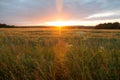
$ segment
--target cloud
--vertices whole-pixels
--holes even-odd
[[[55,20],[58,16],[58,14],[56,6],[56,0],[0,0],[0,22],[11,24],[20,25],[23,23],[23,25],[28,23],[40,23],[52,20]],[[59,5],[62,9],[62,10],[59,9],[61,17],[62,17],[69,20],[76,20],[93,19],[115,19],[120,18],[120,12],[117,10],[120,10],[120,0],[63,0],[63,8]]]
[[[56,14],[54,0],[48,0],[50,1],[46,0],[10,0],[12,1],[8,0],[0,0],[0,21],[4,23],[13,24],[18,25],[19,22],[20,24],[26,22],[26,21],[30,23],[32,23],[34,20],[34,22],[38,22],[37,20],[39,19],[39,22],[43,22],[44,21],[43,18],[46,19],[47,16],[49,20],[49,16],[52,16],[55,12]]]
[[[120,11],[112,11],[110,12],[106,12],[94,14],[87,17],[85,18],[88,19],[101,18],[106,18],[111,17],[120,16]]]
[[[83,20],[85,18],[89,16],[91,16],[95,14],[100,14],[104,12],[104,13],[107,12],[115,11],[116,10],[120,10],[120,0],[64,0],[64,11],[65,11],[71,15],[72,19],[79,19]],[[109,13],[105,14],[107,15]]]

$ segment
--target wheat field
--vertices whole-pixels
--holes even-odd
[[[58,28],[54,29],[34,28],[11,28],[6,29],[2,28],[0,30],[0,80],[120,80],[120,30],[108,30],[86,29],[61,29],[61,32]]]

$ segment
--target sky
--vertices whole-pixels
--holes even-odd
[[[70,22],[77,25],[95,25],[100,23],[109,22],[120,22],[120,0],[0,0],[0,23],[5,23],[11,25],[23,26],[24,25],[39,25],[44,24],[48,22],[53,22],[59,20],[65,21],[69,23]]]

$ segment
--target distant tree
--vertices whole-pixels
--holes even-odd
[[[95,25],[95,29],[120,29],[120,23],[116,22],[114,23],[108,23],[100,24],[96,26]]]
[[[15,26],[14,25],[10,26],[12,25],[2,24],[0,22],[0,28],[14,28]]]
[[[120,29],[120,23],[116,22],[112,24],[117,27],[114,28],[119,29]]]

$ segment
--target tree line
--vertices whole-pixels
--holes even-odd
[[[12,25],[9,25],[0,23],[0,28],[14,28],[16,26]]]
[[[96,26],[95,25],[95,29],[120,29],[120,23],[119,22],[115,22],[113,23],[106,23],[100,24]]]
[[[95,29],[120,29],[120,23],[119,22],[116,22],[112,23],[107,23],[99,24],[95,26]],[[14,28],[17,27],[13,25],[1,24],[0,22],[0,28]],[[83,28],[84,28],[84,27],[83,26]]]

